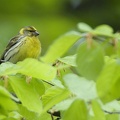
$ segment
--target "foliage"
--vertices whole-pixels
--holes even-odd
[[[0,65],[0,119],[3,120],[9,119],[10,120],[51,120],[60,117],[59,119],[64,120],[119,120],[120,115],[119,114],[120,106],[119,102],[120,92],[120,73],[120,37],[119,33],[114,33],[112,28],[107,25],[100,25],[94,29],[88,25],[84,23],[78,23],[78,31],[71,31],[62,35],[55,40],[53,44],[49,47],[47,51],[44,55],[40,57],[40,61],[29,58],[15,64],[9,63],[4,63]],[[68,55],[69,50],[73,49],[74,54]],[[60,116],[55,116],[55,112],[60,112]],[[74,50],[75,47],[78,50]]]

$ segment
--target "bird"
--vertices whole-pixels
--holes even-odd
[[[35,27],[31,26],[25,26],[27,27],[23,27],[15,37],[11,38],[5,50],[1,56],[0,60],[0,64],[6,62],[10,62],[15,64],[20,61],[22,61],[27,58],[33,58],[38,59],[40,55],[41,51],[41,43],[38,37],[39,36],[39,32],[37,31]]]

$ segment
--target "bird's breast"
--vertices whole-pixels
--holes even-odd
[[[24,60],[22,59],[29,58],[38,58],[41,52],[41,44],[38,38],[33,36],[34,37],[26,37],[25,41],[24,41],[22,46],[21,44],[21,48],[19,52],[20,56],[20,58],[18,59]]]

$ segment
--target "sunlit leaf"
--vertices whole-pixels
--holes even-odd
[[[47,111],[49,109],[56,104],[60,102],[68,97],[70,93],[69,94],[68,90],[53,86],[54,87],[52,87],[46,91],[46,93],[42,96],[43,106],[43,110],[44,108],[43,112]]]
[[[98,94],[103,102],[108,102],[112,100],[116,99],[120,97],[120,93],[118,92],[120,89],[120,73],[119,75],[120,71],[120,66],[119,62],[116,61],[118,60],[110,59],[112,60],[108,60],[104,67],[104,68],[101,73],[97,80],[97,88]]]
[[[72,56],[67,56],[63,58],[59,58],[58,60],[68,65],[76,67],[76,55],[70,55]]]
[[[0,106],[1,106],[6,110],[17,110],[17,106],[13,100],[10,98],[12,98],[11,95],[4,87],[0,86]]]
[[[29,76],[45,80],[51,80],[55,78],[56,74],[56,69],[53,67],[47,64],[41,63],[43,62],[38,61],[35,59],[29,59],[31,58],[27,59],[23,60],[25,61],[19,62],[16,64],[20,67],[21,67],[18,72],[26,75]]]
[[[57,87],[61,88],[65,88],[62,83],[59,79],[56,79],[52,80],[52,83]]]
[[[114,37],[112,36],[113,32],[112,26],[111,28],[109,25],[108,25],[101,25],[97,27],[94,29],[94,34],[106,36],[110,37]]]
[[[13,75],[13,74],[15,75],[17,73],[21,73],[25,75],[41,79],[47,80],[51,80],[55,78],[56,74],[56,69],[53,67],[47,64],[42,63],[42,62],[35,60],[37,59],[28,58],[23,61],[17,63],[17,65],[10,63],[5,63],[1,64],[0,69],[0,74],[1,76],[8,75]]]
[[[104,112],[103,113],[102,109],[97,101],[93,100],[92,103],[92,107],[94,114],[94,120],[106,120]]]
[[[28,110],[36,112],[40,114],[40,113],[42,110],[42,104],[40,100],[39,94],[38,94],[36,89],[35,86],[32,85],[34,84],[26,83],[26,80],[23,78],[15,76],[10,76],[9,79],[9,81],[12,87],[15,92],[15,93],[18,97],[22,103],[22,105],[26,107]]]
[[[34,78],[32,78],[31,82],[30,80],[31,85],[32,83],[34,87],[37,92],[40,96],[44,94],[45,92],[45,87],[42,81]]]
[[[2,120],[6,119],[6,116],[2,114],[1,113],[0,118]]]
[[[40,115],[39,120],[52,120],[51,115],[46,112],[46,113]]]
[[[87,78],[88,79],[96,80],[97,77],[101,71],[104,64],[104,54],[102,48],[95,42],[93,42],[90,48],[87,47],[87,43],[86,42],[82,44],[81,44],[78,50],[77,59],[76,57],[76,62],[78,67],[78,71],[82,76]]]
[[[17,120],[15,119],[20,120],[24,117],[20,115],[17,111],[12,111],[14,112],[10,112],[9,115],[8,119],[11,120]]]
[[[18,71],[20,67],[12,63],[8,62],[4,63],[3,62],[0,66],[0,76],[8,75],[12,74],[16,74]]]
[[[65,113],[63,117],[64,120],[88,120],[87,111],[86,105],[85,104],[83,100],[80,100],[78,99],[74,101]]]
[[[52,63],[53,62],[60,57],[65,54],[68,50],[81,36],[82,35],[78,32],[73,31],[68,33],[67,33],[61,36],[57,39],[55,41],[49,48],[46,54],[41,58],[42,60],[43,61],[48,63]]]
[[[90,101],[88,100],[95,99],[97,97],[95,85],[96,84],[92,81],[86,80],[85,78],[77,76],[78,75],[72,74],[68,74],[63,77],[65,78],[63,78],[66,85],[70,91],[78,97],[85,100]]]
[[[76,98],[73,97],[72,99],[72,97],[67,99],[63,101],[62,101],[51,108],[49,111],[64,111],[68,109],[72,103]]]
[[[88,24],[81,22],[82,23],[78,23],[78,29],[83,32],[88,32],[92,31],[92,29]]]
[[[106,116],[106,120],[119,120],[119,114],[107,114]]]
[[[109,102],[105,104],[103,104],[101,105],[103,110],[106,111],[110,112],[110,113],[114,112],[112,113],[116,112],[117,113],[118,112],[119,114],[120,107],[119,100],[115,100],[110,102]]]
[[[115,48],[112,44],[106,43],[103,47],[104,50],[106,55],[111,56],[117,53],[118,51],[119,53],[119,50]],[[118,44],[118,46],[119,46],[119,45]]]
[[[19,111],[20,115],[22,115],[24,119],[33,120],[40,120],[38,119],[40,115],[41,114],[31,111],[25,107],[21,104],[19,106],[18,104],[19,109],[18,113]]]

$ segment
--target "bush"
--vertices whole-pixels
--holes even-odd
[[[120,96],[120,58],[120,37],[119,33],[114,33],[112,28],[107,25],[101,25],[93,29],[88,25],[84,23],[78,23],[78,31],[71,31],[57,38],[44,55],[40,57],[40,61],[30,58],[24,60],[15,64],[7,62],[0,65],[0,74],[1,78],[0,83],[0,119],[3,120],[9,119],[10,120],[50,120],[54,119],[69,120],[119,120],[119,111],[120,106],[118,100]],[[55,115],[58,114],[58,116]]]

